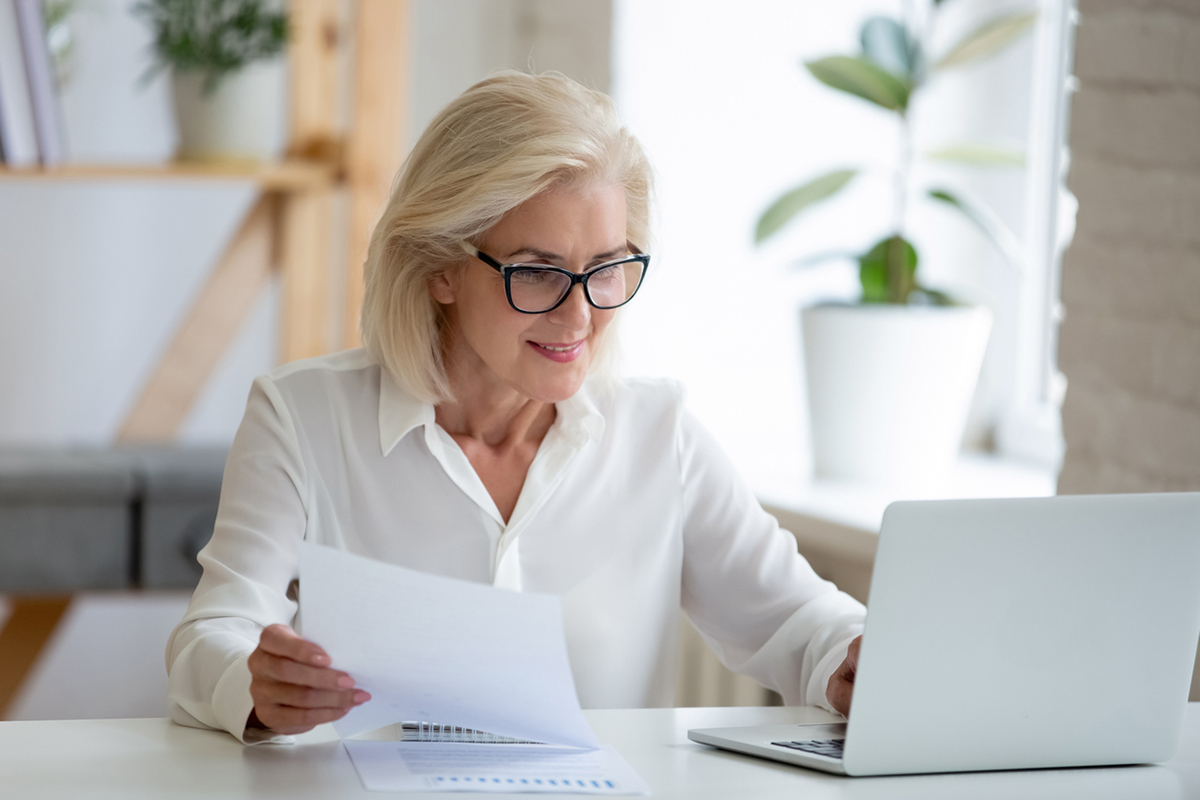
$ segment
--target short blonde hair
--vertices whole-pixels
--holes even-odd
[[[466,260],[460,243],[477,239],[514,208],[542,192],[564,184],[611,182],[625,187],[628,239],[640,248],[649,248],[652,177],[648,160],[638,141],[620,122],[612,99],[557,73],[534,75],[505,70],[473,85],[438,114],[421,136],[396,178],[388,204],[372,234],[365,266],[365,293],[361,318],[361,338],[369,353],[406,389],[424,401],[436,403],[452,399],[443,361],[444,312],[428,291],[432,277]],[[600,349],[610,352],[612,345],[605,340]]]

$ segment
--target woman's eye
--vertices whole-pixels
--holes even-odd
[[[547,281],[553,273],[539,270],[521,270],[513,273],[511,278],[513,282],[530,285]]]
[[[622,271],[621,266],[612,266],[599,269],[590,274],[589,279],[593,284],[611,282],[616,280]]]

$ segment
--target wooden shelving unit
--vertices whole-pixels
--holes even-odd
[[[329,189],[342,181],[341,164],[307,159],[288,159],[278,163],[190,162],[170,162],[162,164],[129,165],[111,164],[67,164],[50,168],[29,168],[15,169],[0,167],[0,182],[25,181],[133,181],[137,182],[193,180],[234,181],[246,181],[256,183],[263,191],[295,191]]]
[[[195,402],[276,269],[281,276],[282,290],[279,359],[281,363],[358,345],[357,324],[362,295],[362,269],[369,231],[387,198],[391,180],[406,150],[402,139],[409,10],[407,0],[293,0],[289,5],[290,139],[287,159],[273,164],[176,162],[159,165],[104,165],[70,164],[52,168],[0,169],[0,182],[135,181],[237,181],[255,183],[259,195],[207,278],[121,426],[118,441],[169,441],[175,438]],[[339,63],[346,56],[353,60],[352,116],[347,130],[338,129]],[[332,276],[345,275],[345,323],[339,335],[330,336]],[[333,242],[334,193],[348,194],[350,218],[345,242]]]

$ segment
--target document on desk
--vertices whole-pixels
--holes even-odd
[[[613,749],[600,747],[580,708],[568,659],[559,598],[550,595],[516,592],[415,571],[304,542],[300,547],[300,623],[302,635],[326,649],[334,667],[350,674],[373,698],[333,724],[343,738],[403,721],[451,725],[543,745],[352,741],[344,742],[367,789],[399,788],[399,783],[423,790],[463,790],[468,776],[474,778],[469,790],[481,791],[478,778],[488,775],[491,787],[508,786],[507,779],[531,781],[516,791],[551,791],[535,781],[555,780],[553,791],[617,794],[648,793],[647,786]],[[562,782],[569,772],[575,782],[569,789]],[[552,771],[545,770],[555,760],[561,763]]]
[[[540,745],[494,744],[453,744],[348,740],[344,744],[365,787],[375,791],[456,791],[526,793],[579,793],[617,795],[649,794],[649,787],[610,745],[594,750],[557,748]]]

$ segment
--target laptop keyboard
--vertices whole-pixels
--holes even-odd
[[[844,739],[829,739],[826,740],[784,741],[770,742],[774,745],[796,750],[812,753],[840,760],[843,756]]]

